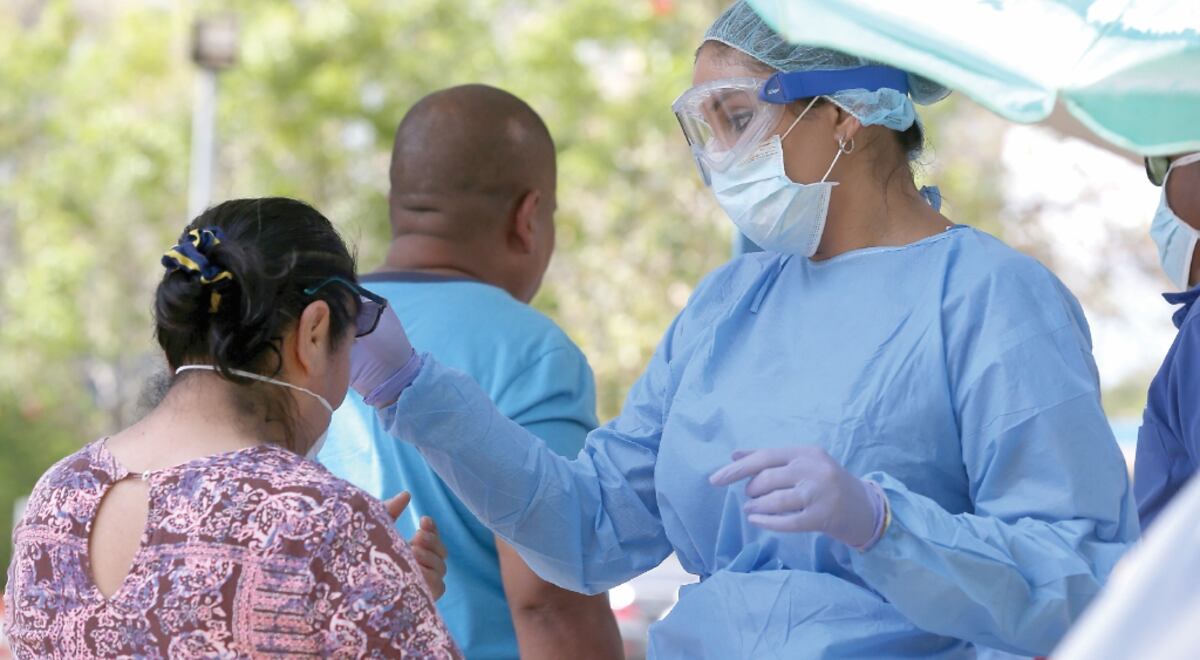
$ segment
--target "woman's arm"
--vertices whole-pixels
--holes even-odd
[[[669,374],[664,355],[670,349],[668,338],[630,394],[620,418],[591,433],[580,456],[571,462],[548,449],[541,440],[501,414],[473,380],[426,357],[420,374],[395,404],[380,410],[381,421],[394,437],[414,444],[439,475],[478,518],[518,550],[529,566],[545,579],[564,588],[585,593],[600,593],[659,564],[672,551],[660,521],[654,486],[654,471],[662,423],[662,402]]]
[[[920,484],[905,484],[882,472],[864,475],[882,485],[893,512],[890,526],[872,550],[851,555],[855,571],[922,629],[1029,655],[1047,655],[1107,580],[1111,568],[1137,538],[1138,526],[1126,468],[1100,404],[1099,385],[1082,314],[1068,297],[1057,299],[1006,274],[1007,282],[979,301],[994,318],[959,329],[958,335],[978,339],[950,359],[964,464],[974,510],[954,515],[920,492]]]

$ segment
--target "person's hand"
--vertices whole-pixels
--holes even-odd
[[[412,347],[401,323],[389,305],[382,314],[374,331],[367,335],[356,339],[351,352],[351,363],[350,386],[363,397],[366,404],[379,407],[389,405],[397,399],[399,395],[416,377],[420,370],[421,360]]]
[[[448,552],[441,539],[435,523],[429,516],[423,516],[420,521],[420,528],[409,543],[414,556],[421,570],[423,577],[431,592],[434,600],[439,599],[445,592],[445,578],[447,571],[446,560]],[[395,523],[411,501],[411,494],[406,490],[384,502],[386,509]]]
[[[435,600],[439,599],[445,592],[445,577],[447,573],[446,560],[448,556],[448,552],[441,539],[440,534],[433,519],[427,516],[423,516],[420,521],[420,528],[410,541],[414,554]]]
[[[749,478],[744,491],[749,499],[743,507],[749,522],[762,528],[783,532],[822,532],[850,546],[861,549],[871,545],[881,532],[884,510],[883,495],[879,487],[853,476],[819,447],[803,446],[735,452],[732,456],[734,462],[715,472],[709,479],[714,486],[725,486]]]

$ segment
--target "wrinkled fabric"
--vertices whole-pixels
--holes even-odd
[[[762,49],[773,58],[788,59],[788,48],[803,49],[799,44],[820,45],[845,57],[861,56],[917,74],[961,93],[1008,120],[1024,123],[1043,122],[1059,107],[1102,138],[1127,151],[1147,155],[1169,155],[1200,151],[1200,133],[1196,129],[1196,110],[1200,102],[1200,13],[1194,0],[981,0],[917,3],[889,0],[748,0],[742,11],[755,11],[784,38],[762,40],[779,46]]]
[[[395,532],[383,504],[294,453],[271,444],[201,457],[173,467],[135,474],[123,466],[100,439],[58,462],[38,480],[13,537],[13,559],[9,567],[3,626],[15,656],[23,659],[160,658],[209,658],[236,659],[293,657],[457,659],[461,657],[438,614],[410,547]],[[115,591],[104,596],[91,574],[90,539],[102,502],[115,485],[128,478],[142,478],[148,490],[147,520],[129,571]]]
[[[1196,588],[1200,575],[1200,527],[1196,522],[1200,517],[1200,480],[1193,479],[1164,511],[1158,523],[1147,531],[1144,539],[1118,566],[1106,589],[1054,653],[1054,660],[1087,660],[1114,658],[1151,658],[1155,660],[1192,660],[1200,647],[1200,629],[1194,623],[1200,619],[1200,592]]]
[[[1150,387],[1142,425],[1139,430],[1135,464],[1135,491],[1142,528],[1147,528],[1200,467],[1200,415],[1196,403],[1200,394],[1200,330],[1196,302],[1200,297],[1200,286],[1181,293],[1168,293],[1163,296],[1169,303],[1181,306],[1173,313],[1173,321],[1179,332]]]
[[[431,360],[396,405],[381,412],[381,421],[395,437],[412,442],[474,513],[515,546],[538,574],[565,587],[594,594],[657,566],[671,551],[701,582],[685,589],[672,613],[650,629],[650,649],[655,658],[974,657],[976,644],[1031,655],[1049,653],[1139,532],[1125,466],[1102,411],[1088,328],[1078,303],[1041,265],[982,233],[961,226],[907,246],[860,250],[819,262],[772,253],[747,254],[707,277],[670,327],[618,418],[592,433],[579,459],[568,461],[531,442],[527,433],[498,414],[472,380]],[[707,480],[737,449],[818,444],[854,475],[880,483],[893,508],[892,524],[873,548],[860,554],[820,533],[777,533],[750,526],[743,513],[744,489],[712,487]]]

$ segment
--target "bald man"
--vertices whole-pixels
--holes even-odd
[[[538,290],[553,253],[556,171],[554,144],[545,124],[527,104],[507,92],[481,85],[467,85],[432,93],[413,106],[397,129],[391,165],[390,215],[393,238],[383,267],[360,280],[389,300],[418,350],[430,352],[441,362],[472,375],[490,395],[499,409],[562,455],[574,458],[583,446],[586,434],[596,426],[593,375],[582,353],[554,323],[528,305]],[[382,428],[373,410],[352,393],[336,413],[320,458],[332,471],[381,498],[408,489],[413,502],[396,526],[407,539],[414,535],[421,515],[434,518],[448,549],[446,591],[437,606],[467,658],[563,658],[622,658],[618,629],[605,595],[588,597],[563,590],[536,577],[514,550],[492,535],[451,492],[410,444],[396,441]]]

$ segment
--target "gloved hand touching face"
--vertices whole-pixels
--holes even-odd
[[[420,370],[422,361],[411,345],[400,321],[390,306],[384,310],[374,331],[356,340],[351,352],[351,363],[350,386],[363,397],[366,404],[377,407],[385,407],[395,402],[403,390],[413,382]]]
[[[744,510],[751,524],[778,532],[821,532],[860,550],[868,549],[883,534],[887,501],[878,485],[855,477],[819,447],[801,446],[736,452],[732,456],[733,462],[710,476],[710,483],[715,486],[725,486],[749,478],[744,490],[748,498]]]

